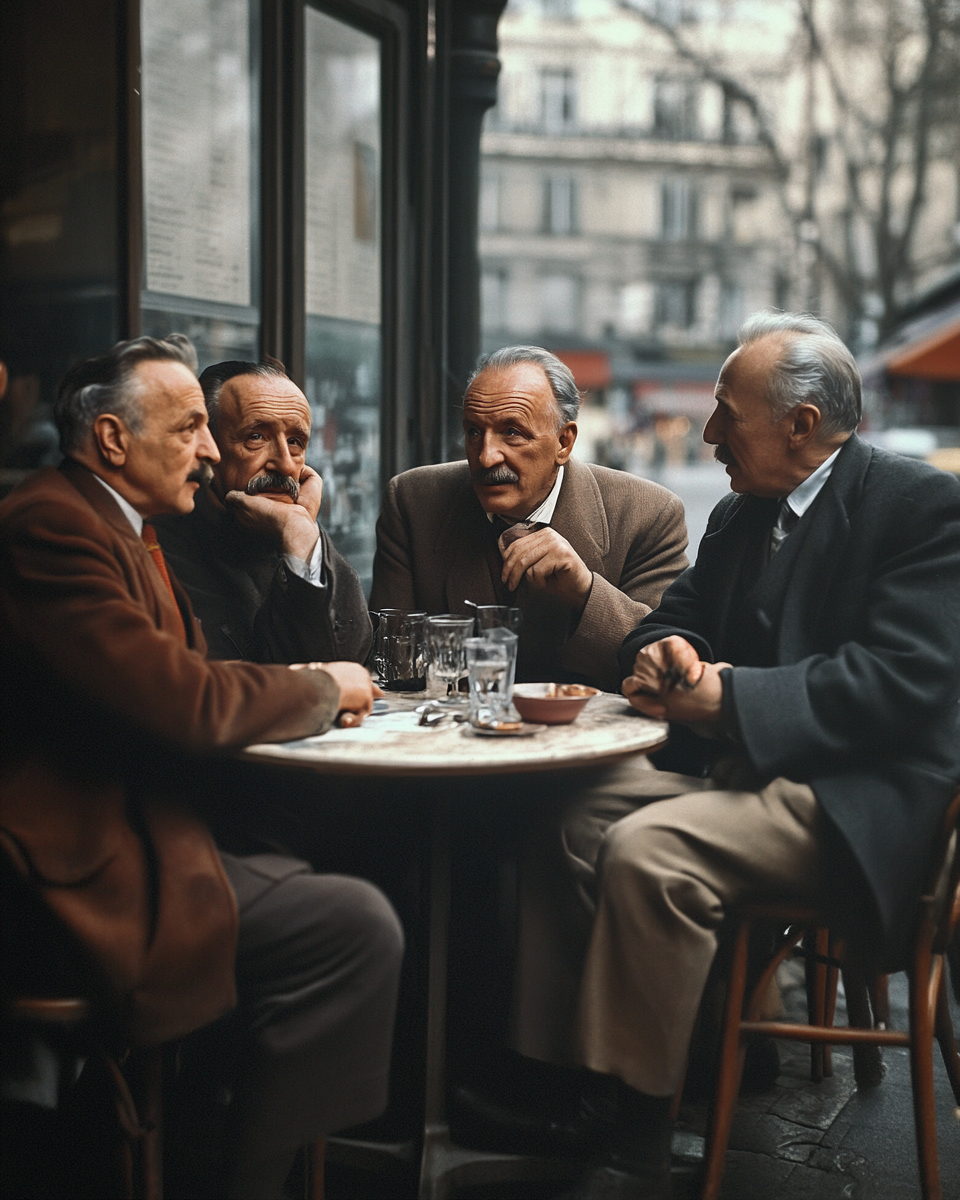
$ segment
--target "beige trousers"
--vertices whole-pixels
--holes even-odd
[[[782,894],[816,901],[826,890],[819,807],[810,787],[778,778],[755,790],[720,788],[717,782],[650,770],[631,763],[605,773],[593,786],[567,801],[558,820],[542,822],[522,860],[518,967],[514,1009],[514,1045],[521,1053],[565,1065],[578,1061],[594,1070],[617,1075],[633,1087],[652,1095],[672,1095],[681,1080],[697,1011],[717,945],[717,931],[728,908],[752,896]]]

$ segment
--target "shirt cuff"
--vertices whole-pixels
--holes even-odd
[[[323,541],[322,536],[319,536],[309,559],[305,561],[298,556],[288,553],[284,555],[284,561],[290,571],[315,587],[323,587],[326,583],[324,576]]]

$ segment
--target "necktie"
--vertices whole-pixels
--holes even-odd
[[[800,518],[790,506],[786,498],[781,501],[778,517],[771,534],[771,555],[777,552],[785,539],[796,526]]]
[[[142,537],[145,547],[150,554],[164,583],[179,616],[183,635],[183,641],[187,641],[186,630],[183,620],[171,582],[163,554],[157,538],[155,528],[145,522],[142,528]]]

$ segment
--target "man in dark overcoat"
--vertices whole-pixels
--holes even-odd
[[[926,464],[876,449],[859,438],[860,378],[852,356],[830,327],[808,314],[768,313],[751,316],[719,376],[715,410],[703,433],[728,471],[733,491],[713,512],[695,564],[666,591],[660,605],[623,642],[624,693],[639,712],[671,721],[675,771],[628,771],[569,812],[563,843],[585,910],[596,907],[581,980],[577,1037],[580,1061],[599,1077],[615,1077],[619,1091],[616,1127],[609,1155],[570,1193],[578,1200],[659,1200],[669,1194],[670,1099],[682,1078],[691,1033],[726,911],[751,897],[784,895],[834,907],[875,935],[872,949],[881,965],[896,966],[945,812],[960,776],[960,481]]]

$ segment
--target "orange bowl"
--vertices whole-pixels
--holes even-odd
[[[513,704],[524,720],[531,723],[554,724],[566,724],[575,721],[584,707],[593,696],[601,694],[598,689],[577,684],[526,683],[515,685],[513,691]]]

